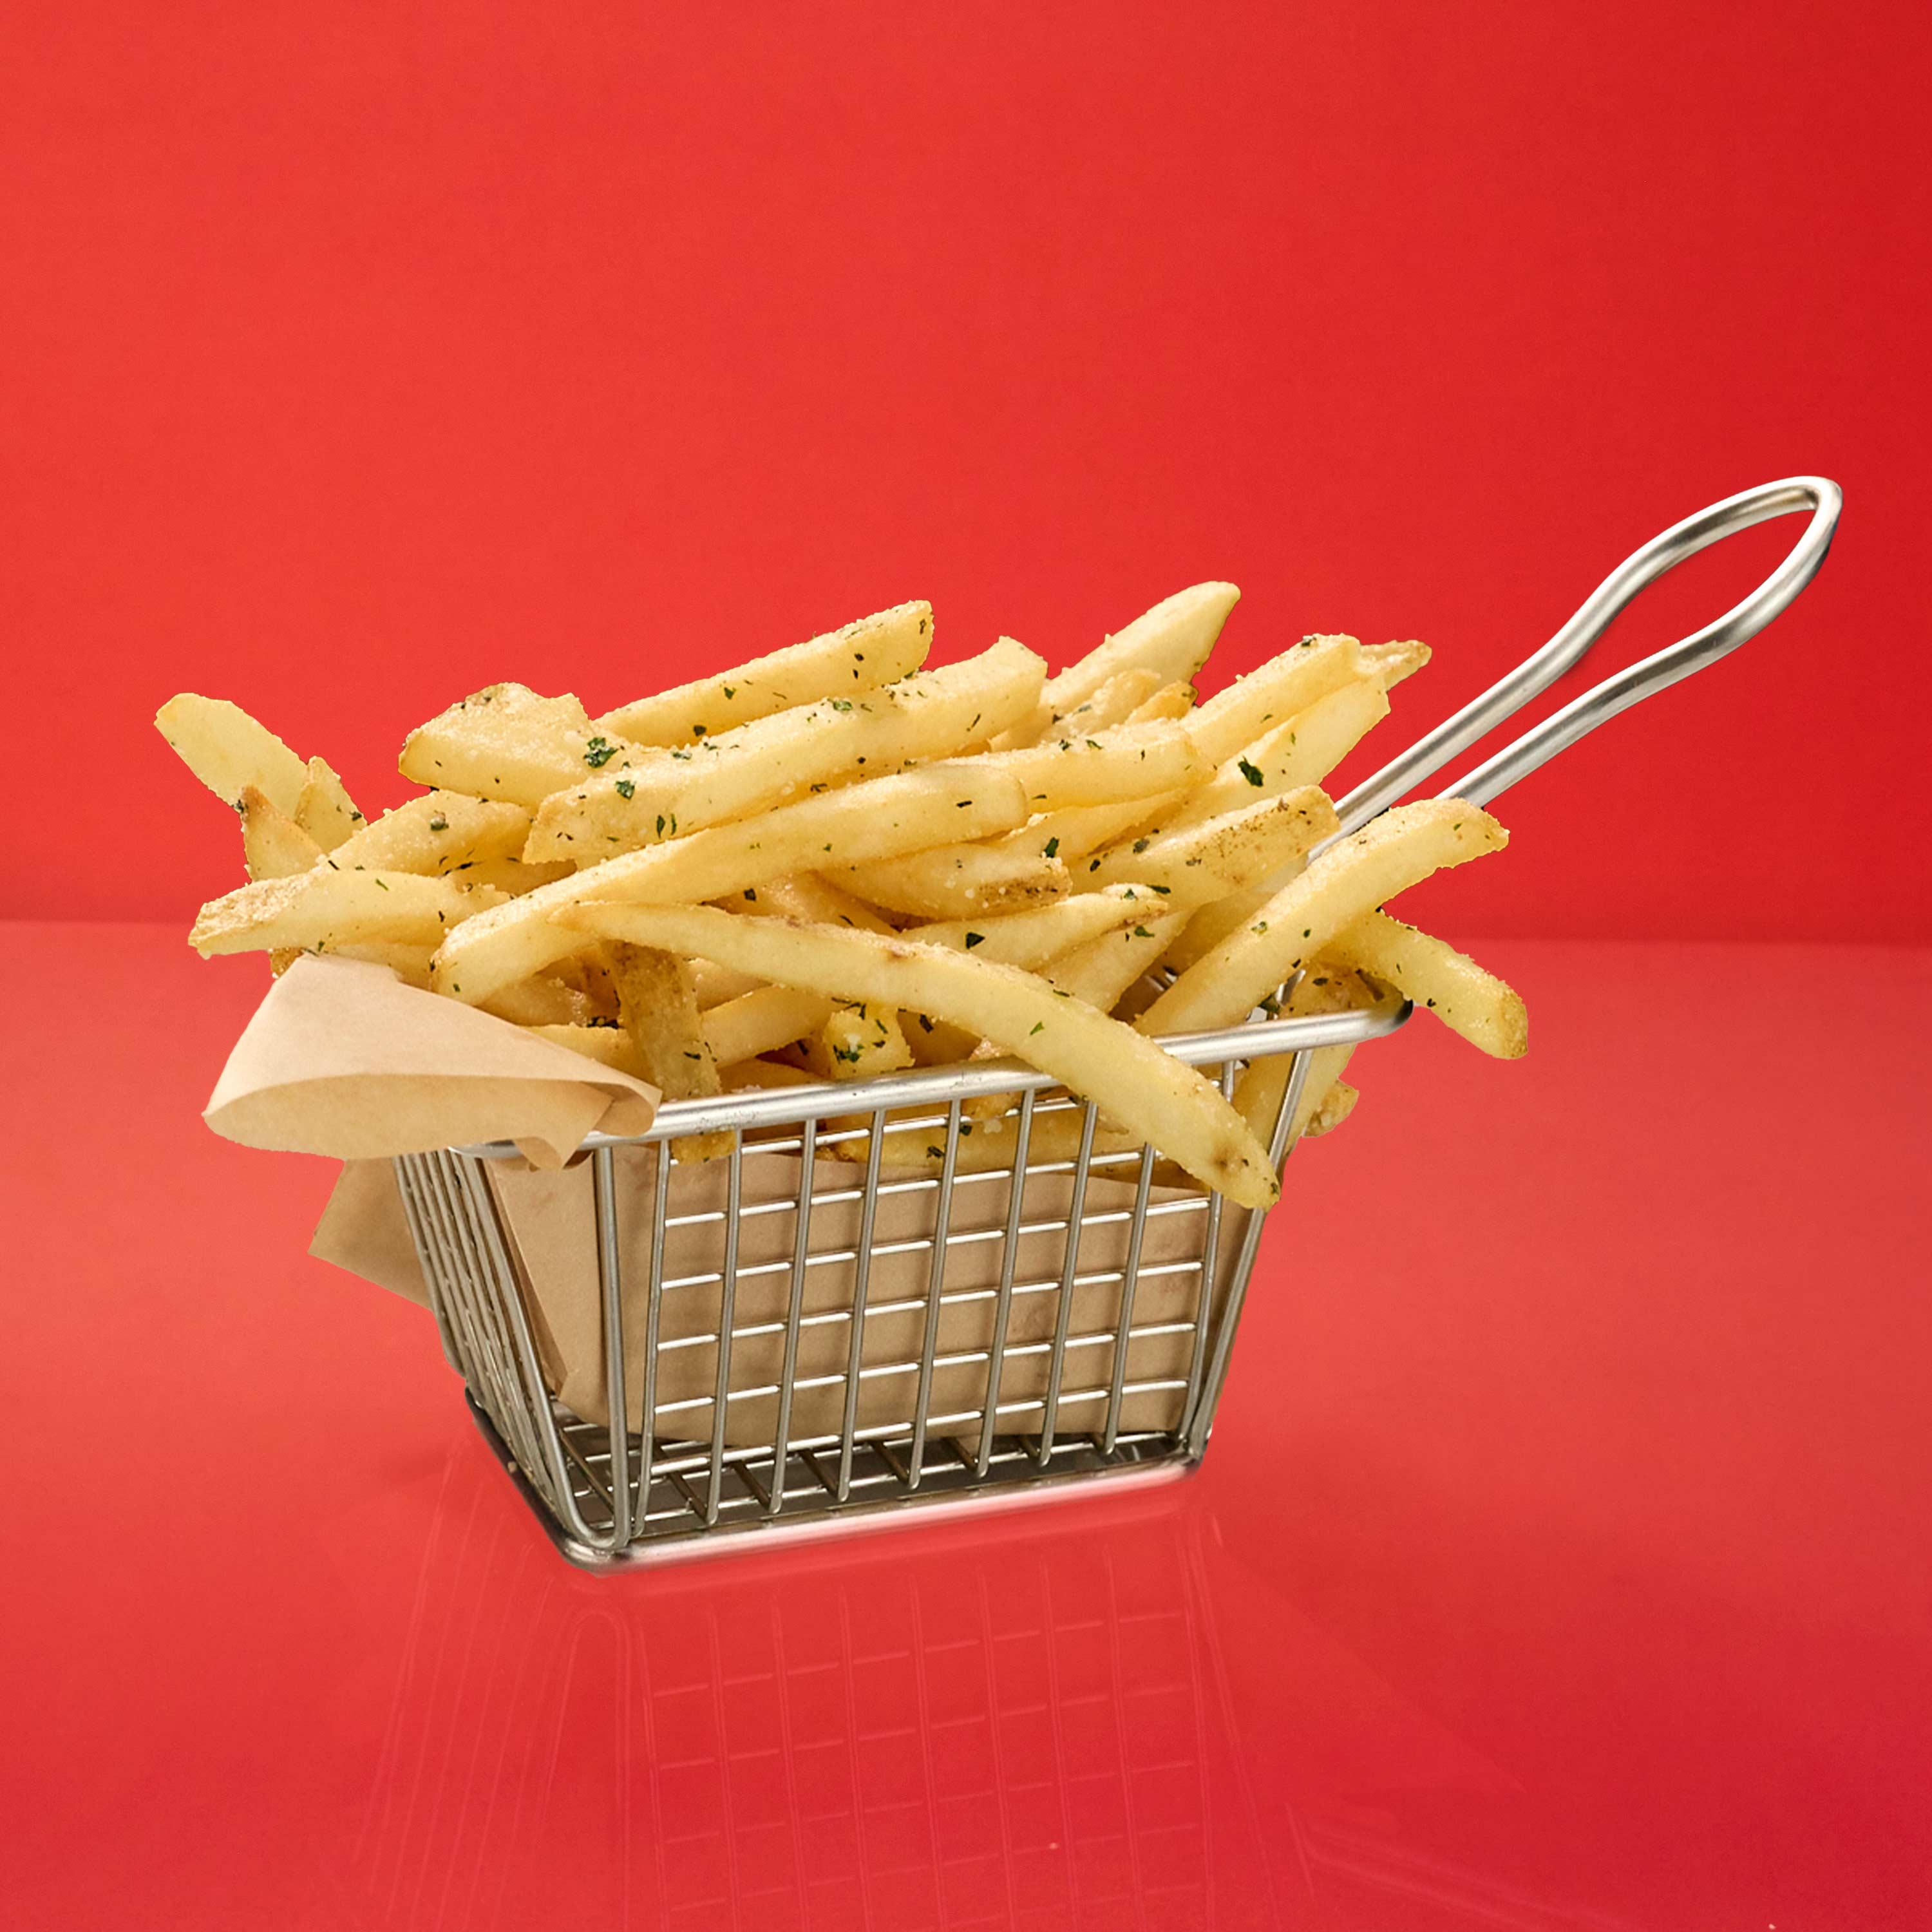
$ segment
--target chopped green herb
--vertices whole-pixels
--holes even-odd
[[[616,754],[618,748],[602,736],[596,736],[589,740],[584,754],[584,762],[592,769],[599,768]]]
[[[635,790],[635,782],[629,778],[620,777],[615,782],[615,788],[620,796],[628,802],[634,796]]]
[[[1148,849],[1152,842],[1151,838],[1144,836],[1135,841],[1131,849],[1133,854],[1138,855]]]
[[[658,836],[662,836],[664,832],[666,822],[664,816],[662,814],[657,815],[656,830]]]
[[[1060,842],[1059,838],[1056,836],[1049,838],[1043,848],[1043,856],[1051,859],[1057,856]]]
[[[1044,1030],[1044,1022],[1035,1023],[1030,1030],[1029,1037],[1036,1034]]]
[[[728,700],[732,698],[735,694],[734,687],[728,684],[723,686],[723,693]]]
[[[832,709],[838,712],[850,712],[854,708],[851,700],[833,699],[830,700]]]
[[[1148,940],[1154,936],[1144,925],[1138,925],[1132,928],[1132,936]]]
[[[1238,768],[1242,776],[1252,786],[1260,788],[1264,782],[1263,772],[1244,757],[1238,760]]]

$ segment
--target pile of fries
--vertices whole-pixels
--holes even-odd
[[[184,693],[162,707],[157,725],[195,775],[239,812],[249,884],[203,907],[191,934],[202,955],[266,950],[278,972],[304,951],[368,961],[656,1085],[670,1100],[1015,1054],[1097,1106],[1108,1147],[1150,1145],[1173,1166],[1247,1207],[1268,1205],[1277,1187],[1264,1144],[1283,1102],[1286,1058],[1258,1059],[1228,1098],[1158,1044],[1158,1036],[1237,1025],[1258,1010],[1314,1013],[1405,995],[1490,1054],[1517,1056],[1527,1044],[1522,1001],[1469,958],[1379,909],[1402,890],[1507,842],[1488,813],[1456,800],[1400,806],[1345,840],[1322,782],[1389,710],[1389,691],[1428,662],[1426,646],[1310,635],[1204,703],[1193,685],[1239,593],[1214,582],[1173,596],[1058,674],[1011,638],[965,662],[928,670],[932,611],[915,602],[592,718],[577,699],[500,683],[463,700],[408,737],[399,768],[424,794],[369,823],[324,760],[302,757],[234,704]],[[1354,1103],[1342,1048],[1312,1055],[1299,1126],[1312,1133],[1338,1124]],[[1011,1096],[968,1103],[959,1166],[1001,1166],[1013,1156]],[[935,1166],[929,1130],[887,1130],[883,1159],[895,1168]],[[696,1136],[676,1146],[680,1160],[712,1158],[729,1136]],[[1035,1157],[1055,1157],[1042,1138],[1079,1118],[1063,1112],[1035,1121]]]

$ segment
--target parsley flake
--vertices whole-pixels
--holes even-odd
[[[1241,775],[1250,785],[1258,788],[1264,783],[1264,773],[1244,756],[1238,760],[1238,767]]]
[[[584,754],[584,762],[592,769],[600,768],[616,754],[618,747],[611,744],[602,736],[590,738]]]

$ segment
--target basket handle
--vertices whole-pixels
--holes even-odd
[[[1476,699],[1346,796],[1337,808],[1342,834],[1355,832],[1558,680],[1582,660],[1640,592],[1689,557],[1721,539],[1760,523],[1808,509],[1811,518],[1798,541],[1770,577],[1729,611],[1696,632],[1595,686],[1450,785],[1442,794],[1484,806],[1612,717],[1725,656],[1764,628],[1792,602],[1823,563],[1843,506],[1840,489],[1825,478],[1797,476],[1729,496],[1666,530],[1618,566],[1549,642]]]

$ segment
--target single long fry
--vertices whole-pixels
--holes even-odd
[[[1205,662],[1240,592],[1232,584],[1209,582],[1189,587],[1163,600],[1048,682],[1041,696],[1050,716],[1064,715],[1089,698],[1109,680],[1130,669],[1147,668],[1156,673],[1161,683],[1190,681]]]
[[[838,875],[842,883],[864,900],[907,915],[930,920],[998,914],[1061,898],[1071,890],[1071,878],[1064,862],[1003,847],[967,844],[943,846],[848,868]]]
[[[814,1070],[835,1080],[854,1082],[912,1066],[913,1057],[896,1012],[890,1008],[862,1003],[835,1007],[816,1040],[808,1043],[807,1058]]]
[[[702,1012],[700,1023],[706,1041],[717,1065],[722,1069],[815,1036],[823,1030],[831,1015],[832,1001],[824,994],[793,986],[767,984]]]
[[[1057,733],[1028,748],[985,753],[951,761],[953,769],[1009,771],[1021,782],[1034,810],[1046,813],[1066,807],[1108,805],[1131,799],[1152,797],[1205,780],[1210,772],[1188,730],[1174,723],[1140,725],[1119,725],[1076,734]]]
[[[476,862],[520,857],[532,819],[530,808],[511,802],[482,800],[456,790],[432,790],[364,825],[334,850],[338,866],[445,874]]]
[[[1095,1102],[1121,1128],[1150,1142],[1200,1180],[1247,1207],[1268,1205],[1278,1192],[1274,1173],[1244,1122],[1210,1082],[1126,1027],[1018,969],[902,940],[833,927],[739,919],[709,908],[647,908],[604,903],[574,908],[560,916],[586,932],[704,956],[843,999],[910,1009],[952,1022],[1000,1044]]]
[[[756,916],[791,918],[823,923],[843,925],[876,932],[890,932],[893,928],[868,907],[813,872],[800,872],[776,877],[743,892],[742,899],[728,904],[727,909]]]
[[[1176,680],[1156,689],[1130,714],[1126,722],[1132,725],[1160,722],[1177,722],[1187,717],[1194,709],[1196,695],[1190,682]]]
[[[1420,640],[1410,640],[1362,647],[1362,658],[1372,668],[1386,692],[1426,666],[1433,655],[1430,646]]]
[[[1040,815],[1004,837],[1004,847],[1068,862],[1087,855],[1179,805],[1190,794],[1182,790],[1149,798],[1134,798],[1106,804],[1067,807]]]
[[[1389,713],[1389,704],[1379,682],[1366,677],[1343,686],[1268,733],[1224,764],[1209,782],[1189,794],[1180,806],[1157,822],[1162,832],[1174,832],[1260,799],[1322,783],[1364,735]]]
[[[193,928],[190,942],[204,957],[246,951],[326,945],[335,950],[340,940],[397,940],[436,944],[443,933],[499,902],[500,896],[486,888],[470,892],[448,881],[409,874],[338,869],[326,860],[304,874],[253,883],[203,906]]]
[[[1126,722],[1146,700],[1162,688],[1160,674],[1150,668],[1138,667],[1126,670],[1108,679],[1088,698],[1064,716],[1052,721],[1059,735],[1096,730]]]
[[[1502,848],[1508,838],[1502,826],[1480,808],[1454,799],[1428,800],[1394,808],[1345,841],[1328,848],[1244,927],[1189,968],[1136,1023],[1141,1031],[1155,1034],[1207,1029],[1236,1023],[1355,922],[1386,900],[1435,872]]]
[[[302,873],[321,862],[324,855],[318,843],[290,817],[280,812],[258,788],[251,784],[243,786],[236,803],[242,826],[245,866],[251,881],[282,878]]]
[[[307,776],[293,813],[294,820],[326,851],[334,851],[364,824],[364,815],[354,803],[340,778],[322,758],[312,755],[307,762]]]
[[[1008,828],[1024,818],[1027,808],[1017,781],[1006,773],[982,773],[969,784],[931,768],[866,782],[777,808],[754,820],[710,828],[624,855],[520,898],[470,922],[460,945],[446,945],[436,962],[435,989],[474,1004],[484,1002],[501,988],[539,972],[582,945],[581,934],[552,923],[553,914],[590,897],[669,903],[716,899],[787,874],[914,851],[956,830],[982,837]]]
[[[1337,1078],[1319,1104],[1313,1109],[1300,1132],[1300,1138],[1313,1139],[1334,1131],[1350,1118],[1360,1100],[1359,1090],[1345,1080]]]
[[[1320,790],[1312,786],[1250,804],[1174,831],[1116,844],[1089,860],[1084,881],[1108,884],[1130,880],[1164,888],[1190,904],[1251,879],[1265,877],[1333,833],[1338,826],[1333,807]]]
[[[1354,922],[1324,950],[1324,957],[1366,971],[1395,988],[1484,1052],[1502,1059],[1521,1057],[1528,1049],[1526,1003],[1513,988],[1447,943],[1376,910]]]
[[[620,1022],[646,1078],[669,1100],[716,1096],[720,1090],[719,1075],[700,1028],[692,977],[685,962],[656,949],[617,944],[604,949],[619,1000]],[[706,1161],[728,1154],[733,1142],[728,1132],[716,1131],[673,1139],[673,1156],[683,1161]]]
[[[916,600],[857,620],[836,631],[748,660],[731,670],[637,700],[603,715],[592,728],[607,736],[648,747],[691,744],[771,715],[836,697],[847,699],[910,675],[924,664],[934,633],[930,604]]]
[[[286,816],[293,819],[310,776],[307,764],[280,739],[232,702],[184,692],[168,700],[155,716],[156,727],[197,779],[231,806],[238,800],[244,787],[254,786]]]
[[[755,976],[742,974],[704,959],[691,961],[700,1010],[706,1011],[750,992],[761,989],[767,982]]]
[[[1100,891],[990,918],[966,919],[910,926],[899,935],[908,940],[974,954],[982,959],[1036,970],[1072,949],[1142,920],[1148,914],[1150,898],[1130,885],[1115,885]]]
[[[1364,662],[1358,640],[1345,635],[1309,636],[1201,705],[1188,722],[1188,728],[1205,757],[1219,766],[1274,727],[1305,711],[1318,700],[1348,682],[1376,679],[1373,668]]]
[[[1233,1102],[1264,1146],[1270,1146],[1294,1064],[1294,1055],[1276,1052],[1256,1059],[1242,1071],[1236,1082]],[[1300,1017],[1364,1008],[1375,1004],[1375,993],[1355,973],[1338,974],[1318,965],[1299,976],[1282,1010],[1288,1016]],[[1353,1045],[1341,1044],[1308,1051],[1308,1069],[1288,1144],[1315,1130],[1314,1124],[1355,1052]]]
[[[582,706],[574,696],[544,697],[509,681],[474,692],[410,734],[398,762],[402,775],[419,784],[534,808],[547,797],[614,759],[623,762],[622,748],[592,732]]]
[[[634,749],[543,802],[524,856],[530,860],[574,857],[580,865],[755,813],[795,799],[812,787],[895,771],[908,762],[943,758],[1035,703],[1044,668],[1040,659],[1012,640],[1002,639],[992,650],[964,662],[920,674],[854,699],[840,698],[770,716],[687,748]]]

